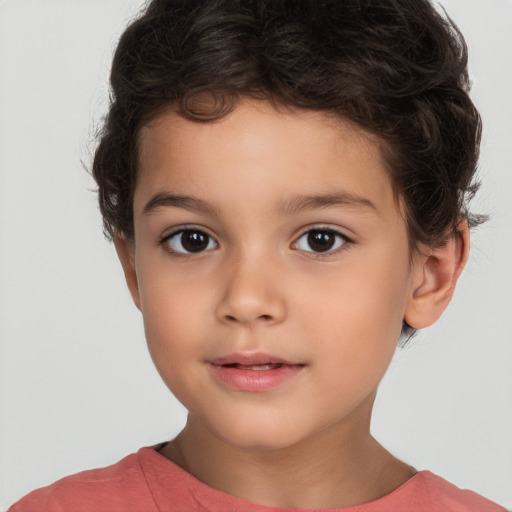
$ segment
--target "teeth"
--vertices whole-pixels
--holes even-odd
[[[279,368],[283,365],[279,363],[266,363],[268,364],[254,365],[244,365],[238,364],[234,365],[236,368],[246,370],[256,370],[254,371],[272,370],[278,368]]]

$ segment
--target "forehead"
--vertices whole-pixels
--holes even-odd
[[[342,192],[347,196],[365,198],[378,208],[395,206],[391,183],[382,159],[379,140],[348,121],[321,112],[285,107],[276,107],[265,101],[242,100],[234,110],[225,117],[215,121],[202,122],[186,119],[171,111],[166,112],[141,129],[140,136],[140,161],[138,181],[135,197],[135,211],[143,208],[142,200],[167,190],[184,194],[192,191],[214,203],[240,201],[241,206],[268,206],[268,201],[277,201],[288,195]]]

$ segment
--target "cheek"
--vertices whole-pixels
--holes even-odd
[[[166,290],[162,293],[158,293],[158,289],[154,289],[151,297],[147,297],[142,310],[144,319],[144,326],[148,350],[154,365],[165,384],[174,395],[187,409],[192,410],[195,402],[189,398],[203,394],[200,386],[202,369],[200,363],[204,354],[204,336],[200,328],[201,308],[197,301],[188,297],[187,293],[172,293]]]
[[[201,319],[205,319],[209,308],[201,280],[193,279],[174,279],[166,277],[164,273],[144,273],[139,282],[139,286],[141,290],[141,305],[148,348],[159,371],[173,367],[175,361],[197,356],[197,347],[203,340]]]
[[[348,371],[355,374],[364,374],[370,371],[382,372],[380,367],[386,367],[394,352],[401,332],[406,300],[408,273],[407,259],[398,263],[396,257],[382,255],[368,263],[360,259],[355,263],[348,264],[330,280],[325,280],[322,285],[311,286],[307,295],[308,305],[301,308],[301,324],[307,338],[317,340],[319,350],[324,354],[328,364],[350,363]]]

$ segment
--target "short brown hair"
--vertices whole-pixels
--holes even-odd
[[[114,56],[111,74],[111,103],[99,140],[93,164],[93,174],[99,188],[99,200],[106,236],[133,237],[133,198],[138,169],[137,139],[140,128],[166,108],[172,107],[183,116],[203,123],[221,117],[232,111],[241,95],[266,99],[297,107],[328,112],[353,122],[383,140],[383,155],[404,210],[411,246],[419,242],[431,245],[443,243],[463,217],[472,227],[484,218],[469,213],[468,202],[479,186],[474,180],[478,157],[482,120],[468,95],[467,48],[460,31],[448,17],[437,12],[428,0],[152,0],[141,14],[123,33]],[[213,99],[208,109],[196,101],[205,92]]]

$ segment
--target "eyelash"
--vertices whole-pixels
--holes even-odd
[[[332,235],[336,238],[342,238],[342,244],[333,250],[331,249],[325,252],[303,251],[310,253],[313,259],[325,259],[343,250],[347,249],[347,244],[352,244],[353,240],[341,232],[329,227],[320,226],[316,226],[310,228],[302,233],[297,239],[292,246],[296,246],[300,239],[311,232],[315,231],[323,233],[328,233]],[[175,236],[188,231],[196,233],[200,233],[213,240],[213,238],[204,231],[194,226],[180,226],[180,227],[160,239],[159,244],[169,253],[174,257],[183,258],[189,258],[194,255],[203,253],[205,250],[195,253],[191,252],[187,253],[183,253],[173,250],[169,245],[169,241]]]

